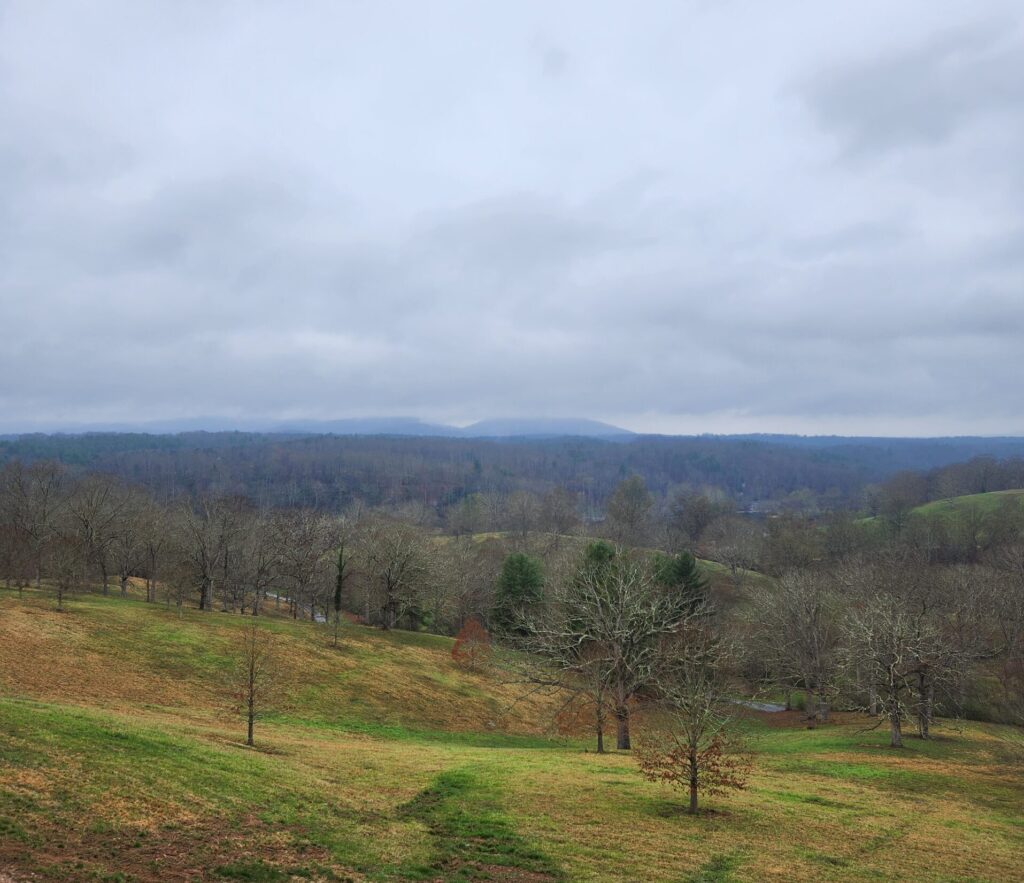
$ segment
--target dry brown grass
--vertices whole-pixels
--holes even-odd
[[[903,752],[885,748],[886,732],[868,730],[864,718],[839,714],[830,725],[808,731],[802,714],[753,715],[749,726],[756,762],[749,789],[725,801],[711,801],[697,819],[683,815],[681,797],[641,779],[628,753],[593,754],[582,744],[488,742],[500,730],[542,734],[550,721],[551,705],[539,698],[524,700],[509,718],[500,717],[519,689],[458,668],[443,641],[347,626],[340,651],[311,625],[275,621],[292,681],[293,705],[286,716],[258,726],[256,753],[239,745],[241,729],[223,701],[221,653],[240,621],[224,614],[176,616],[143,604],[86,599],[59,615],[42,599],[23,601],[0,594],[0,694],[59,703],[56,708],[28,702],[4,705],[12,721],[0,720],[0,819],[11,819],[25,836],[0,836],[0,869],[27,879],[95,879],[119,871],[139,880],[215,879],[214,869],[247,856],[313,876],[400,878],[429,861],[436,846],[427,827],[400,810],[445,772],[467,769],[496,799],[517,834],[558,863],[572,880],[1019,879],[1024,845],[1024,771],[1007,753],[1001,728],[970,724],[941,730],[930,745],[911,740]],[[529,871],[494,867],[495,879],[539,879]]]

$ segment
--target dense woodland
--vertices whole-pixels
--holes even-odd
[[[1022,486],[1024,443],[1017,439],[864,439],[777,437],[635,437],[622,441],[570,437],[493,439],[378,436],[302,436],[199,432],[174,435],[121,434],[31,435],[0,439],[0,462],[54,460],[79,469],[106,472],[149,489],[160,500],[182,495],[245,496],[261,506],[314,508],[337,513],[358,502],[373,507],[413,502],[432,508],[441,517],[467,497],[477,494],[504,496],[518,490],[542,494],[561,487],[578,497],[584,518],[599,518],[609,497],[624,478],[638,474],[658,500],[666,500],[682,489],[730,500],[739,509],[751,511],[812,511],[863,507],[865,490],[906,469],[927,470],[976,459],[980,466],[961,467],[955,483],[959,493]],[[921,492],[922,499],[946,494],[950,489],[935,482]],[[1004,462],[1018,457],[1012,470]]]

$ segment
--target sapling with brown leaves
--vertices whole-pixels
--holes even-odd
[[[657,686],[657,703],[649,725],[643,732],[636,752],[641,772],[648,780],[665,782],[688,792],[688,813],[696,814],[700,794],[719,795],[745,787],[751,765],[749,756],[738,740],[734,726],[736,704],[730,701],[730,692],[738,657],[735,647],[716,634],[710,623],[694,623],[676,636],[677,655],[671,672],[666,672]]]

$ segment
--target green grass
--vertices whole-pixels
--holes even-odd
[[[511,819],[501,808],[495,781],[469,769],[456,769],[443,772],[411,801],[398,809],[400,817],[418,820],[426,824],[432,839],[432,852],[430,864],[407,867],[404,872],[410,879],[434,879],[440,874],[446,879],[477,879],[491,877],[496,869],[517,868],[551,880],[563,878],[561,871],[546,855],[517,832]]]
[[[968,508],[975,508],[983,514],[988,514],[997,510],[1010,499],[1024,505],[1024,489],[1006,490],[959,496],[954,498],[934,501],[915,508],[912,513],[927,516],[953,516]]]
[[[685,814],[685,796],[641,778],[629,753],[593,754],[589,737],[550,738],[550,706],[528,699],[509,707],[513,688],[453,665],[447,640],[345,625],[342,648],[332,649],[322,628],[269,618],[288,660],[288,705],[257,724],[257,750],[244,748],[242,722],[230,709],[225,682],[241,617],[186,611],[184,616],[142,602],[85,596],[58,615],[49,600],[29,592],[24,601],[0,590],[0,871],[41,880],[345,880],[625,880],[1015,879],[1024,849],[1024,764],[1011,729],[994,725],[939,726],[935,741],[908,740],[902,752],[886,748],[887,734],[853,717],[812,731],[755,716],[744,725],[756,762],[748,788],[727,798],[708,798],[696,818]]]

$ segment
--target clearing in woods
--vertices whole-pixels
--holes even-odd
[[[287,705],[257,725],[257,750],[244,748],[244,723],[230,712],[231,646],[245,617],[170,611],[140,601],[86,596],[61,615],[44,595],[0,591],[0,879],[29,880],[562,880],[1018,880],[1024,855],[1024,749],[1018,729],[972,723],[940,726],[931,743],[909,739],[905,751],[889,750],[884,730],[865,731],[865,719],[839,715],[836,723],[809,732],[797,715],[753,715],[748,732],[757,759],[748,789],[726,800],[710,798],[698,818],[683,815],[684,796],[643,780],[628,753],[593,754],[584,737],[556,738],[547,731],[550,708],[538,697],[509,706],[517,691],[486,674],[461,671],[451,659],[449,639],[401,632],[386,634],[346,623],[341,648],[331,649],[325,629],[268,616],[262,621],[277,633],[289,687]]]

